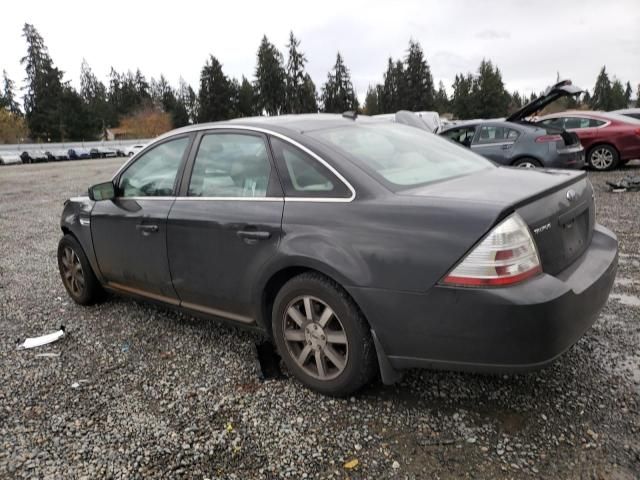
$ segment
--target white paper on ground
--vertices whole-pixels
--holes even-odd
[[[36,347],[48,344],[56,341],[63,337],[65,333],[63,329],[56,331],[56,332],[38,337],[31,338],[27,338],[23,343],[18,346],[18,350],[27,349]]]

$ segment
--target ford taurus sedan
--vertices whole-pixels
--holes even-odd
[[[307,386],[329,395],[347,395],[359,389],[379,372],[385,384],[395,382],[403,369],[419,367],[498,372],[527,370],[547,365],[572,346],[594,322],[611,289],[617,267],[617,241],[615,235],[595,222],[594,191],[584,172],[500,167],[463,147],[413,127],[347,115],[300,115],[196,125],[169,132],[146,146],[106,182],[90,187],[88,196],[68,199],[62,214],[58,261],[62,280],[71,298],[82,305],[96,302],[106,290],[156,302],[196,315],[258,330],[271,337],[290,372]]]

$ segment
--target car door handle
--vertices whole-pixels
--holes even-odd
[[[511,148],[513,146],[510,144],[505,144],[501,147],[503,150],[507,150]]]
[[[155,233],[159,231],[159,229],[158,225],[154,224],[136,224],[136,229],[140,231],[145,236],[150,234],[151,233]]]
[[[242,230],[237,232],[238,237],[243,239],[246,241],[252,241],[254,242],[258,240],[265,240],[271,238],[271,232],[266,231],[246,230]]]

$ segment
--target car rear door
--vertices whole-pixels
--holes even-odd
[[[513,153],[513,147],[519,135],[517,130],[503,126],[487,125],[479,125],[471,147],[473,151],[500,164],[506,165],[510,165]]]
[[[236,129],[220,129],[198,133],[182,182],[181,191],[169,214],[167,232],[168,255],[173,285],[185,308],[245,323],[253,323],[255,316],[252,304],[252,286],[259,272],[275,253],[280,239],[284,199],[271,156],[266,137],[261,133]]]
[[[166,252],[166,223],[185,164],[192,135],[180,135],[161,142],[130,163],[116,178],[116,199],[96,202],[91,214],[91,229],[93,244],[100,270],[110,287],[170,303],[178,304],[178,299],[172,284]]]

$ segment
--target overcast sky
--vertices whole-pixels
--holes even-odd
[[[78,86],[82,58],[86,59],[94,71],[106,84],[111,65],[119,71],[140,68],[148,79],[163,74],[176,86],[180,75],[197,90],[200,69],[210,53],[219,58],[228,77],[253,76],[258,45],[264,33],[285,54],[289,30],[294,30],[308,59],[307,68],[319,91],[339,49],[350,69],[359,98],[363,98],[368,85],[381,82],[388,57],[405,57],[409,37],[421,42],[436,83],[442,80],[449,89],[456,73],[476,70],[483,56],[499,65],[508,89],[527,93],[540,91],[555,80],[557,72],[584,88],[592,89],[601,65],[624,82],[631,81],[635,93],[640,77],[640,0],[490,1],[480,0],[390,1],[371,1],[325,0],[321,2],[263,0],[180,2],[117,0],[101,1],[25,0],[5,2],[0,20],[0,66],[20,85],[25,75],[20,59],[27,49],[21,33],[24,22],[33,23],[43,37],[55,64],[65,72],[65,79]]]

